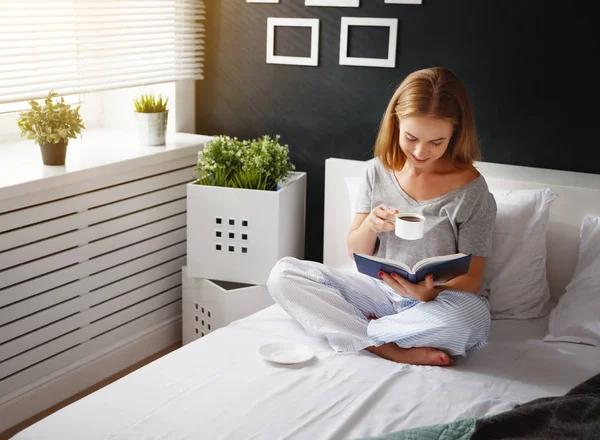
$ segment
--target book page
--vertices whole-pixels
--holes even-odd
[[[454,260],[466,256],[466,254],[462,253],[458,253],[454,254],[437,256],[426,258],[414,264],[412,271],[415,273],[420,269],[432,263],[436,263],[440,262]]]
[[[397,261],[373,256],[364,254],[356,254],[366,258],[375,261],[393,266],[395,266],[409,273],[411,272],[411,270],[405,263]]]

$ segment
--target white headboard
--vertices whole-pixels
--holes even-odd
[[[577,261],[579,246],[579,234],[581,222],[585,215],[600,216],[600,175],[482,162],[477,162],[476,167],[485,178],[491,190],[514,189],[536,189],[548,187],[557,193],[558,197],[551,206],[550,221],[547,243],[547,258],[548,278],[553,300],[558,300],[570,280]],[[345,177],[357,177],[362,175],[365,165],[364,161],[330,158],[326,160],[325,181],[324,232],[324,252],[323,263],[336,267],[348,266],[351,262],[347,254],[347,235],[350,223],[350,201],[345,181]]]

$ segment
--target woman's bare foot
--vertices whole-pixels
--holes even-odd
[[[445,366],[451,366],[453,362],[452,358],[443,351],[428,347],[423,347],[407,349],[400,348],[396,343],[389,343],[378,347],[367,347],[368,351],[381,357],[395,362],[416,365]]]

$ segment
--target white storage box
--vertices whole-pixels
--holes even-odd
[[[286,185],[277,191],[266,191],[198,185],[191,183],[187,184],[187,265],[190,277],[225,280],[242,283],[265,285],[272,267],[283,256],[292,256],[300,259],[304,257],[306,187],[306,172],[295,172]]]
[[[250,315],[275,303],[264,285],[252,285],[190,277],[184,265],[182,272],[182,341],[184,345],[217,329],[226,326],[234,321]]]

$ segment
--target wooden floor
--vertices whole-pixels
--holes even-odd
[[[70,398],[63,401],[43,412],[30,418],[8,430],[0,433],[0,440],[8,440],[19,432],[27,427],[64,407],[109,384],[121,378],[143,366],[163,356],[168,353],[181,347],[180,343],[171,346],[135,364],[104,380],[93,386],[86,389]]]

